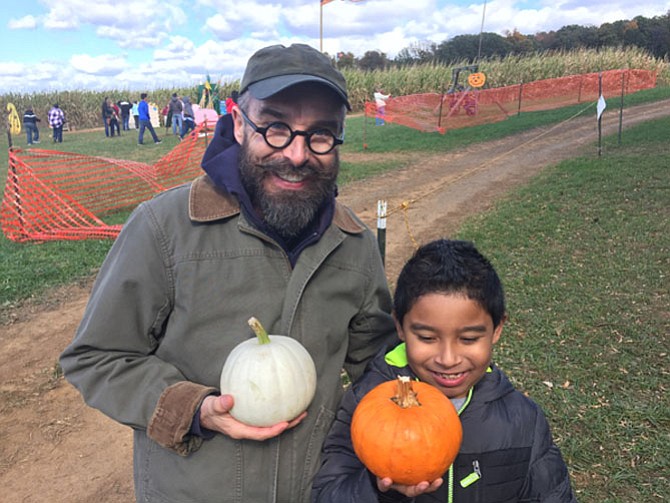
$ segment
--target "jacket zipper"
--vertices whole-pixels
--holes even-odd
[[[448,503],[453,503],[453,495],[454,473],[453,462],[449,469],[448,494]],[[466,400],[457,412],[460,417],[462,412],[466,409],[471,400],[473,393],[473,388],[470,388],[467,395]]]

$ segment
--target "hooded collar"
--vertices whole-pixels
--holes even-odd
[[[475,399],[479,402],[490,402],[498,399],[509,393],[513,392],[514,388],[509,380],[498,368],[492,361],[487,370],[482,377],[475,385],[473,389]],[[386,349],[382,348],[375,359],[371,363],[371,367],[383,375],[387,375],[391,379],[395,379],[395,375],[408,375],[414,379],[418,379],[409,365],[406,353],[406,344],[403,342],[391,349]]]

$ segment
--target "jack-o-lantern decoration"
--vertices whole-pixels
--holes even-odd
[[[468,76],[468,84],[473,88],[479,88],[484,85],[486,81],[486,77],[484,73],[480,72],[476,73],[473,73]]]

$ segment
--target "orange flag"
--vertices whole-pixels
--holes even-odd
[[[322,6],[333,1],[334,0],[321,0],[320,3]]]

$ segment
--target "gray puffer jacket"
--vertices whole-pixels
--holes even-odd
[[[80,390],[87,403],[134,430],[134,474],[137,501],[150,502],[308,502],[313,478],[319,465],[322,442],[332,422],[342,394],[341,373],[343,366],[355,380],[380,346],[397,339],[390,314],[391,301],[375,237],[350,210],[337,203],[332,223],[319,241],[304,249],[293,268],[283,250],[272,240],[249,223],[240,210],[236,199],[203,175],[192,184],[172,189],[139,206],[129,219],[102,266],[76,337],[60,358],[66,378]],[[318,378],[316,395],[300,425],[267,442],[237,441],[219,433],[207,441],[190,433],[192,418],[205,395],[217,392],[221,369],[227,355],[238,343],[252,336],[246,320],[254,314],[271,333],[286,334],[303,343],[315,361]]]
[[[376,385],[403,375],[416,379],[407,363],[403,344],[385,354],[383,350],[370,364],[370,369],[347,392],[324,446],[323,464],[315,479],[313,501],[320,503],[373,503],[377,502],[448,503],[511,503],[532,502],[555,503],[577,503],[571,487],[568,471],[558,448],[553,442],[548,423],[540,407],[515,389],[502,371],[494,364],[476,385],[459,413],[463,429],[463,438],[458,455],[449,471],[443,475],[444,483],[436,492],[422,495],[412,499],[394,491],[382,493],[376,489],[376,479],[356,456],[351,442],[350,427],[352,415],[358,403]]]
[[[169,110],[173,115],[177,114],[181,115],[183,110],[183,106],[182,101],[178,98],[174,96],[170,98],[169,105]]]

